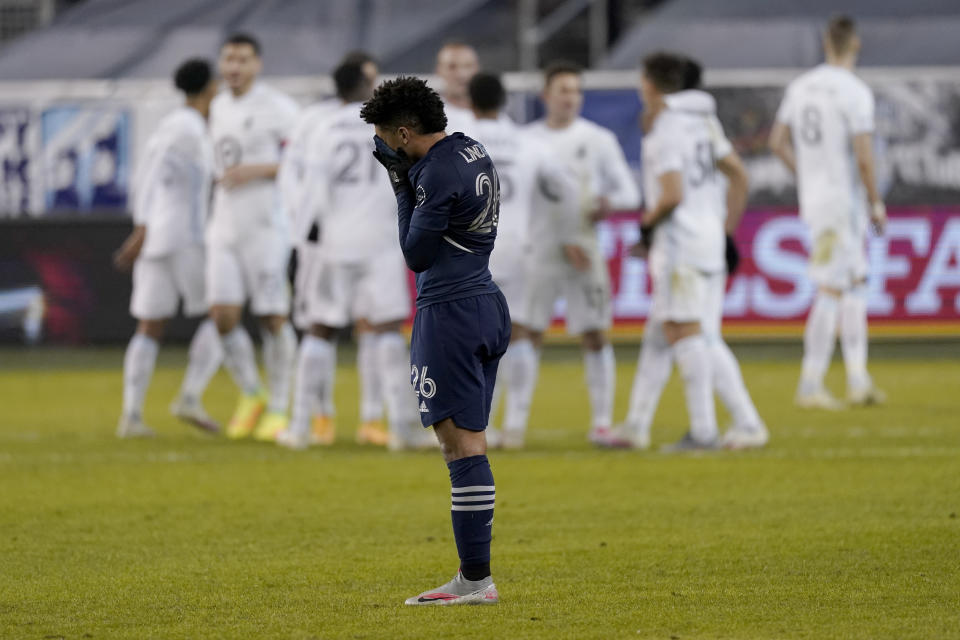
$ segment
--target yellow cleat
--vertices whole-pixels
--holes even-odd
[[[266,399],[257,393],[256,395],[242,395],[236,409],[226,428],[225,433],[228,439],[240,439],[248,437],[254,430],[266,406]]]
[[[358,444],[369,444],[377,446],[386,446],[390,440],[390,435],[381,421],[369,421],[361,424],[358,429],[356,435],[356,440]]]
[[[287,429],[289,421],[288,417],[285,412],[267,411],[260,420],[253,434],[254,439],[258,441],[269,442],[275,442],[278,433]]]
[[[335,438],[335,424],[332,418],[328,416],[318,414],[313,417],[311,425],[310,443],[314,445],[326,446],[333,445]]]

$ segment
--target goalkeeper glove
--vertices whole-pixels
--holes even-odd
[[[725,257],[728,275],[732,276],[737,269],[740,261],[740,256],[739,251],[732,236],[728,234],[726,236],[725,249]]]
[[[409,181],[408,173],[413,163],[403,150],[395,151],[391,148],[378,136],[374,136],[375,148],[373,155],[387,170],[395,194],[399,195],[405,192],[412,192],[412,187]]]

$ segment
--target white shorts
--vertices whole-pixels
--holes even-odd
[[[183,249],[173,254],[160,257],[141,257],[135,262],[133,270],[133,287],[130,305],[131,315],[139,320],[156,320],[176,317],[179,304],[183,301],[183,313],[187,316],[199,316],[207,311],[204,277],[204,251],[202,245]]]
[[[295,276],[292,318],[294,325],[302,331],[308,330],[311,324],[309,317],[309,310],[307,280],[310,273],[319,257],[319,244],[312,242],[306,242],[297,247],[297,267]]]
[[[865,234],[852,231],[827,227],[811,231],[811,249],[809,261],[809,273],[812,280],[820,287],[847,291],[857,283],[866,279],[868,271],[868,264]]]
[[[579,335],[589,331],[608,330],[612,324],[611,286],[606,261],[596,252],[591,252],[591,267],[586,271],[578,271],[565,261],[544,258],[533,254],[529,255],[526,272],[528,276],[528,291],[521,315],[530,329],[541,332],[548,328],[553,317],[556,300],[562,297],[566,302],[566,328],[569,335]]]
[[[245,240],[235,245],[209,245],[206,277],[209,305],[243,306],[249,299],[251,312],[257,316],[277,315],[284,316],[290,312],[290,295],[287,273],[290,250],[289,245],[282,235],[274,232],[268,232],[258,237]]]
[[[702,322],[706,308],[708,283],[707,274],[689,265],[672,263],[666,259],[657,259],[652,255],[649,264],[653,290],[653,296],[650,316],[661,322]]]
[[[500,257],[496,261],[491,257],[491,275],[506,299],[513,324],[527,326],[526,315],[527,311],[526,306],[528,295],[528,283],[527,262],[522,254],[508,258]]]
[[[363,319],[375,325],[407,319],[411,311],[411,296],[406,265],[400,251],[390,251],[365,262],[359,263],[342,263],[324,260],[322,254],[312,261],[310,271],[305,275],[304,284],[307,309],[306,316],[310,324],[318,324],[335,328],[347,326],[352,320]]]

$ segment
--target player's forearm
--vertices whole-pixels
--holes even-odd
[[[680,204],[679,200],[672,200],[660,199],[654,207],[654,208],[644,214],[641,220],[641,225],[645,227],[652,227],[657,225],[669,215]]]
[[[728,176],[728,187],[726,197],[727,216],[725,226],[726,233],[731,234],[735,231],[743,216],[747,204],[749,189],[749,185],[747,175],[745,171],[741,172],[737,171]]]
[[[778,122],[774,126],[769,138],[768,143],[771,150],[787,167],[791,173],[796,174],[796,162],[794,150],[790,138],[789,128],[785,125]]]
[[[274,163],[272,164],[260,164],[248,165],[251,171],[254,175],[254,179],[264,179],[271,180],[277,177],[280,165],[278,164]]]
[[[791,146],[787,144],[772,148],[774,153],[786,166],[792,174],[796,174],[796,162],[795,155]]]
[[[861,180],[867,193],[868,200],[871,206],[881,202],[876,185],[875,167],[871,145],[872,142],[868,136],[864,134],[863,138],[858,137],[854,142],[858,171]]]
[[[408,268],[415,273],[419,273],[429,268],[435,261],[438,254],[443,237],[442,233],[431,230],[421,229],[415,226],[410,226],[405,241],[401,248]]]

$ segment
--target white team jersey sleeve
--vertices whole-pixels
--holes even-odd
[[[872,133],[875,128],[875,104],[873,95],[869,88],[858,84],[851,93],[848,118],[852,136],[864,133]]]
[[[600,176],[600,195],[607,197],[614,209],[623,210],[630,210],[638,208],[640,204],[640,192],[621,146],[613,133],[603,128],[597,138],[597,145]]]

